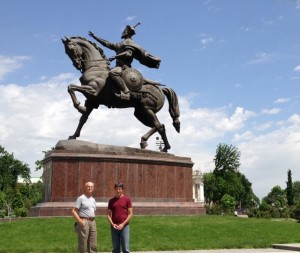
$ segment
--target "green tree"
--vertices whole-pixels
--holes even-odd
[[[216,183],[216,178],[214,174],[215,173],[209,172],[211,173],[204,173],[203,178],[204,186],[205,184],[204,190],[204,194],[205,200],[208,205],[211,205],[212,202],[214,202],[214,197],[216,194],[218,190]]]
[[[295,199],[295,202],[299,202],[300,204],[300,181],[297,181],[293,182],[293,191]]]
[[[286,204],[286,195],[284,190],[279,186],[274,186],[271,190],[271,191],[263,200],[267,202],[267,203],[273,207],[279,208],[283,208]]]
[[[18,216],[26,216],[28,213],[31,206],[37,204],[42,198],[42,183],[32,184],[30,182],[30,169],[28,165],[14,158],[13,154],[8,153],[4,148],[0,146],[0,210],[4,211],[4,215],[12,215],[11,210]],[[18,178],[21,177],[25,183],[18,183]]]
[[[291,209],[291,217],[297,219],[300,224],[300,201],[297,201],[296,199],[295,203],[295,207],[294,205],[293,209]]]
[[[213,172],[207,173],[204,174],[204,194],[207,204],[211,205],[212,202],[216,205],[221,204],[221,201],[224,195],[228,195],[234,198],[236,204],[242,207],[251,207],[256,205],[259,201],[252,191],[252,185],[247,178],[243,174],[239,172],[240,160],[241,153],[237,148],[231,145],[223,144],[219,144],[216,150],[216,154],[214,160],[215,164],[215,168]]]
[[[36,166],[35,171],[37,171],[42,170],[43,166],[43,160],[37,160],[35,163]],[[46,151],[41,151],[44,153],[44,157],[45,159],[48,155],[52,154],[51,153],[55,148],[56,147],[52,147],[51,149]]]
[[[241,198],[244,193],[244,188],[241,181],[238,173],[233,171],[228,171],[227,173],[222,176],[219,176],[217,181],[221,183],[218,183],[219,193],[219,200],[226,194],[231,196],[234,197],[237,203],[241,201]]]
[[[258,206],[260,202],[259,199],[254,193],[252,189],[252,183],[247,179],[245,175],[239,172],[237,173],[240,179],[241,183],[243,187],[243,190],[239,198],[237,199],[241,202],[238,204],[242,207],[249,208]]]
[[[13,154],[9,154],[1,145],[0,148],[0,191],[6,192],[4,191],[11,189],[15,189],[18,179],[18,177],[22,177],[25,181],[29,182],[30,180],[30,169],[27,164],[24,163],[16,159],[15,159]]]
[[[295,205],[294,204],[294,194],[293,190],[292,175],[291,170],[288,170],[288,179],[286,183],[287,184],[286,191],[287,202],[289,206]]]
[[[227,173],[228,172],[237,172],[240,165],[240,158],[241,154],[239,150],[235,147],[231,145],[223,144],[218,144],[215,157],[214,160],[215,166],[214,173],[218,175],[223,175]]]
[[[28,210],[33,206],[40,202],[42,200],[43,184],[41,181],[36,182],[38,183],[28,184],[29,183],[23,184],[18,184],[18,191],[21,193],[23,202],[24,203],[24,207],[28,209]]]

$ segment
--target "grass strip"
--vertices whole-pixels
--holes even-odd
[[[206,216],[135,216],[131,223],[131,251],[161,251],[211,249],[248,248],[266,248],[278,243],[300,243],[300,224],[294,221],[240,218],[228,216]],[[51,218],[33,218],[14,220],[10,222],[0,222],[0,253],[14,253],[43,252],[47,253],[56,252],[76,252],[77,242],[77,235],[73,229],[74,219],[71,217],[55,217]],[[98,231],[98,251],[105,252],[111,252],[111,247],[110,228],[106,217],[101,216],[96,219]]]

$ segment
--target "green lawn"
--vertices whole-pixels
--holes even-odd
[[[300,243],[300,224],[294,221],[287,221],[283,220],[279,221],[260,219],[241,218],[225,216],[209,216],[204,216],[135,216],[131,223],[131,251],[176,250],[212,249],[225,248],[264,248],[276,243]],[[76,252],[77,242],[77,236],[73,229],[74,220],[70,217],[54,218],[36,218],[22,219],[9,222],[0,222],[0,253],[5,252],[9,253],[18,252]],[[109,225],[105,217],[97,217],[98,237],[98,251],[107,252],[111,252],[110,230]]]

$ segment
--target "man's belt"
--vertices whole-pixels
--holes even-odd
[[[93,218],[85,217],[81,217],[79,218],[91,221],[94,221],[95,220],[94,216]]]

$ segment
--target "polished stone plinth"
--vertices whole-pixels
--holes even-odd
[[[45,185],[44,196],[44,201],[30,210],[30,216],[67,216],[72,215],[70,211],[77,197],[83,193],[84,186],[85,182],[90,181],[95,182],[95,187],[94,196],[97,202],[98,208],[98,214],[105,214],[108,200],[114,195],[114,184],[119,181],[124,183],[125,187],[125,194],[131,197],[134,207],[134,211],[135,215],[173,215],[196,214],[204,214],[204,209],[202,205],[193,201],[192,188],[192,171],[193,163],[190,158],[184,157],[180,157],[166,153],[119,146],[103,145],[77,140],[67,140],[58,142],[54,150],[47,154],[44,161],[43,181]]]

